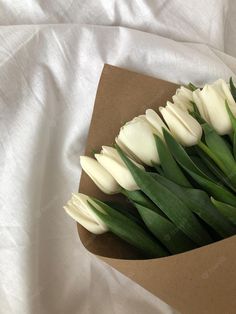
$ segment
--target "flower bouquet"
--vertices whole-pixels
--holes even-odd
[[[82,226],[81,239],[90,250],[115,267],[184,313],[218,313],[229,312],[226,303],[231,307],[234,301],[236,279],[228,267],[236,256],[231,254],[236,227],[236,101],[236,91],[232,79],[227,84],[222,78],[201,88],[191,85],[178,87],[172,84],[109,66],[105,66],[99,86],[86,154],[80,157],[83,173],[80,186],[80,193],[74,193],[65,207],[66,212]],[[221,298],[212,303],[205,295],[210,288],[213,294],[222,293]],[[230,278],[233,282],[229,293],[226,287]],[[215,287],[223,277],[222,289]],[[188,299],[184,301],[183,296]]]

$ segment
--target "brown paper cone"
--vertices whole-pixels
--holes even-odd
[[[86,249],[95,254],[104,261],[142,286],[184,314],[236,314],[236,273],[235,269],[236,263],[236,236],[227,239],[192,251],[164,258],[146,260],[142,260],[136,250],[110,233],[98,236],[93,235],[78,224],[79,236]],[[86,155],[91,155],[93,150],[100,150],[102,145],[112,145],[122,125],[136,116],[144,113],[147,108],[157,109],[160,105],[164,105],[174,93],[178,85],[105,64],[101,77],[97,93],[86,149]],[[79,192],[96,197],[102,200],[108,200],[112,197],[103,194],[94,184],[85,173],[82,173]]]

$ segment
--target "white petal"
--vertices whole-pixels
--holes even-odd
[[[108,156],[100,154],[95,154],[95,156],[98,161],[113,177],[119,184],[121,186],[125,189],[131,191],[138,190],[139,188],[135,182],[130,172],[126,166],[118,162],[114,159],[113,159]]]
[[[177,106],[169,102],[168,102],[166,107],[161,107],[160,110],[170,130],[173,135],[182,145],[187,146],[191,146],[197,144],[201,137],[202,133],[202,129],[199,123],[189,114],[185,111],[181,109]]]
[[[81,166],[83,169],[93,181],[104,193],[109,194],[115,194],[119,192],[120,188],[119,186],[112,176],[94,159],[86,156],[81,156],[80,158],[80,162]]]
[[[99,210],[101,210],[101,208],[87,196],[83,194],[79,193],[75,194],[73,194],[72,199],[68,202],[66,206],[64,206],[65,211],[75,220],[79,223],[85,228],[89,231],[95,234],[101,234],[107,231],[108,231],[108,229],[104,223],[100,220],[92,210],[89,205],[87,201],[89,201]]]
[[[122,163],[123,165],[123,162],[120,156],[119,155],[119,154],[115,148],[108,146],[102,146],[101,154],[108,156],[114,159],[119,163]]]
[[[106,146],[102,146],[102,149],[101,154],[105,155],[115,160],[123,166],[126,167],[126,166],[116,149],[112,147]],[[127,156],[135,165],[141,169],[144,169],[144,167],[139,163],[134,160],[128,156]]]
[[[209,114],[208,116],[207,108],[205,106],[204,101],[201,97],[201,91],[202,90],[198,89],[193,92],[193,99],[198,109],[201,116],[206,122],[210,123]]]
[[[193,100],[192,91],[187,88],[183,86],[180,87],[180,88],[176,90],[176,95],[185,97],[185,99],[192,100]]]
[[[202,133],[202,129],[200,125],[197,120],[192,117],[188,112],[184,111],[180,108],[173,104],[169,105],[167,105],[167,106],[175,116],[184,126],[191,134],[197,137],[201,137]]]
[[[151,166],[152,162],[159,163],[159,158],[153,134],[153,130],[150,126],[148,122],[141,118],[137,117],[132,120],[132,121],[128,123],[120,129],[120,132],[118,136],[119,141],[120,141],[136,156],[144,163]]]
[[[176,94],[172,97],[174,104],[178,105],[181,109],[186,110],[192,110],[193,108],[191,101],[193,101],[193,92],[183,86],[181,86],[178,90],[177,88]]]
[[[225,99],[221,92],[217,92],[215,88],[210,85],[206,85],[201,92],[201,97],[204,102],[204,105],[207,110],[209,118],[209,122],[217,132],[217,133],[222,135],[230,133],[230,132],[232,128],[229,116],[228,115],[225,105]]]
[[[147,109],[146,112],[146,118],[148,121],[156,131],[157,135],[163,139],[163,133],[162,128],[168,129],[164,123],[161,118],[155,111],[151,109]]]
[[[82,212],[83,212],[93,220],[105,227],[105,225],[95,213],[91,209],[88,203],[88,200],[95,208],[103,213],[105,213],[103,209],[97,204],[88,196],[84,194],[80,193],[72,193],[72,197],[71,200],[73,203],[75,205],[80,208]]]
[[[225,81],[221,79],[222,80],[217,80],[220,81],[221,87],[226,99],[229,106],[233,114],[236,116],[236,104],[232,95],[229,87]]]
[[[142,162],[128,147],[123,143],[119,137],[116,137],[115,141],[116,143],[122,150],[127,156],[133,160],[134,160],[139,163],[143,163]]]

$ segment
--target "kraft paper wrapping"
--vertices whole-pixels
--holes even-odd
[[[207,246],[184,253],[168,257],[155,259],[143,260],[136,250],[115,236],[109,233],[97,236],[90,233],[78,224],[79,236],[86,249],[160,298],[184,314],[234,314],[236,310],[236,273],[234,269],[236,265],[236,236],[215,243]],[[100,150],[102,145],[112,145],[121,126],[135,116],[144,113],[147,108],[156,109],[170,99],[178,86],[172,83],[157,79],[109,65],[105,65],[100,79],[86,149],[86,155],[91,155],[93,150]],[[86,174],[82,173],[79,190],[82,193],[104,200],[110,200],[111,196],[103,194],[94,184]],[[120,201],[124,201],[121,196],[116,196]]]

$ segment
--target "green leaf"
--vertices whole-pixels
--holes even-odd
[[[235,87],[233,82],[232,77],[230,77],[230,81],[229,79],[231,93],[235,101],[236,101],[236,87]]]
[[[161,215],[163,215],[162,211],[144,194],[140,191],[138,190],[134,191],[122,190],[122,194],[126,196],[128,199],[134,203],[137,203],[154,211]]]
[[[232,127],[235,133],[236,129],[236,119],[233,114],[230,108],[229,107],[227,100],[226,99],[225,104],[227,111],[228,114],[231,122]],[[236,89],[235,90],[236,92]]]
[[[224,202],[231,204],[236,206],[236,198],[234,194],[233,194],[225,188],[209,180],[206,180],[206,179],[191,171],[189,171],[189,174],[192,176],[194,180],[200,184],[203,188],[205,190],[210,194],[216,197]]]
[[[236,163],[232,154],[227,144],[223,138],[215,132],[216,131],[207,124],[203,124],[205,125],[202,125],[204,131],[205,139],[207,145],[210,151],[210,152],[205,148],[203,146],[203,148],[210,158],[212,158],[220,168],[228,177],[228,179],[235,188],[236,186]],[[199,145],[201,149],[203,144],[203,143],[199,143]]]
[[[123,205],[117,202],[110,201],[106,201],[105,204],[122,213],[123,215],[127,216],[127,217],[143,227],[144,225],[142,220],[140,216],[137,212],[135,208],[130,208],[126,206],[124,209]]]
[[[199,140],[198,144],[197,144],[200,149],[215,162],[216,165],[219,166],[220,169],[224,169],[222,170],[225,174],[225,171],[227,171],[225,165],[222,161],[222,160],[218,158],[215,154],[204,142],[200,141]]]
[[[163,131],[164,137],[168,147],[169,147],[169,150],[180,165],[185,169],[185,168],[199,175],[200,176],[202,176],[207,179],[209,178],[195,165],[182,146],[178,143],[177,142],[170,133],[164,130]]]
[[[234,157],[236,160],[236,132],[234,132],[233,137],[233,151]]]
[[[167,256],[168,252],[153,238],[141,227],[133,221],[111,207],[100,201],[93,199],[93,201],[103,209],[105,213],[103,213],[96,208],[91,202],[88,202],[91,208],[98,217],[103,221],[110,231],[125,241],[137,248],[145,254],[145,256],[150,257],[150,258]]]
[[[173,254],[175,254],[187,251],[196,248],[196,244],[195,244],[180,230],[175,226],[172,222],[158,214],[149,209],[138,204],[135,205],[139,212],[143,220],[147,227],[160,242]]]
[[[207,244],[211,242],[211,238],[195,216],[187,206],[173,193],[154,179],[150,174],[139,168],[129,160],[117,145],[117,150],[123,160],[130,171],[135,181],[142,191],[157,205],[176,226],[181,230],[193,241],[200,246]]]
[[[153,167],[159,174],[164,175],[164,173],[161,167],[158,165],[154,163],[153,162]]]
[[[170,152],[168,148],[165,144],[158,136],[154,135],[158,152],[160,160],[161,166],[163,170],[165,176],[174,182],[187,187],[191,187],[191,185],[174,159]]]
[[[189,157],[191,158],[191,159],[194,163],[203,173],[207,175],[208,179],[209,178],[216,183],[218,182],[218,180],[216,176],[215,176],[213,172],[212,173],[210,167],[209,169],[207,163],[206,163],[198,156],[194,155]],[[202,152],[200,149],[199,151],[202,153]],[[197,146],[196,149],[198,148]]]
[[[229,219],[235,226],[236,224],[236,207],[234,207],[230,205],[216,200],[212,197],[211,198],[212,202],[218,209],[222,214],[223,215]]]
[[[233,114],[229,107],[228,103],[226,102],[228,101],[225,102],[227,111],[230,119],[233,130],[232,136],[233,142],[233,149],[234,159],[236,159],[236,119]],[[235,90],[235,97],[236,95],[236,89],[234,86]]]
[[[221,167],[226,169],[227,172],[227,168],[231,168],[231,166],[236,166],[235,161],[227,144],[223,138],[219,135],[217,133],[211,126],[206,123],[202,126],[204,131],[205,139],[206,144],[213,153],[223,164],[225,165]],[[222,171],[224,171],[223,168]]]
[[[207,122],[201,117],[200,113],[194,110],[195,111],[189,111],[190,115],[194,116],[192,117],[195,118],[201,125]]]
[[[209,172],[205,171],[205,172],[215,183],[219,183],[217,181],[217,177],[218,179],[222,185],[224,185],[228,187],[235,192],[236,192],[236,190],[234,187],[225,175],[217,166],[202,150],[197,147],[196,146],[196,151],[202,160],[205,164],[212,172],[216,176],[212,177]]]
[[[190,101],[193,106],[193,110],[196,114],[200,115],[200,113],[196,104],[194,101]]]
[[[236,197],[229,191],[211,180],[196,166],[179,143],[177,143],[173,136],[164,130],[163,129],[164,136],[167,144],[171,152],[176,160],[189,174],[198,184],[202,186],[204,190],[206,190],[209,194],[214,196],[215,198],[220,200],[231,205],[236,206]]]
[[[158,182],[162,184],[175,194],[178,195],[181,200],[197,215],[217,232],[221,237],[225,238],[230,236],[236,233],[236,228],[232,226],[230,222],[213,206],[207,193],[201,190],[197,189],[188,188],[182,187],[159,175],[154,172],[153,176]]]

